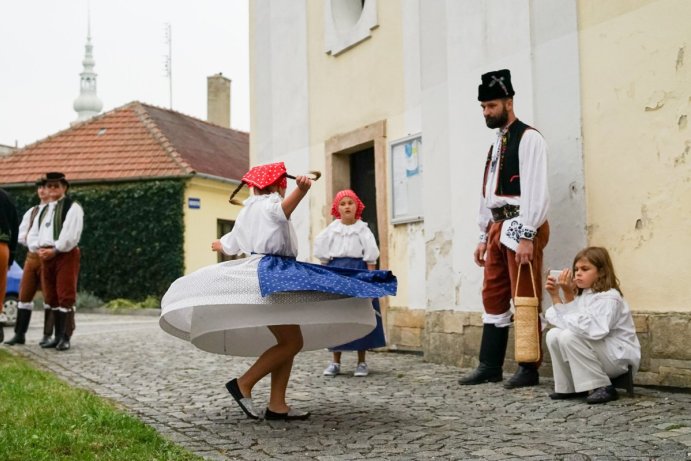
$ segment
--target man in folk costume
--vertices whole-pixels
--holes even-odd
[[[4,343],[8,345],[25,344],[25,337],[32,315],[34,304],[33,299],[40,286],[41,266],[41,261],[37,253],[29,251],[24,262],[23,272],[19,290],[19,297],[14,337]],[[49,200],[48,193],[45,187],[45,178],[41,177],[36,182],[37,194],[41,203],[28,209],[25,213],[19,226],[18,243],[27,247],[28,233],[41,210],[45,207]],[[49,341],[52,334],[53,324],[53,316],[51,308],[45,309],[44,332],[43,340],[39,344],[41,345]]]
[[[77,284],[80,266],[80,252],[78,245],[83,228],[83,208],[66,193],[70,185],[62,172],[46,173],[46,186],[51,202],[40,211],[31,228],[28,238],[29,251],[36,252],[41,260],[41,284],[45,302],[52,310],[54,315],[55,333],[54,339],[41,347],[54,348],[61,351],[70,349],[70,340],[73,329],[74,307],[76,303]]]
[[[7,273],[14,260],[18,237],[18,218],[15,206],[10,197],[4,189],[0,189],[0,314],[2,314],[7,281]],[[0,342],[4,341],[4,333],[2,325],[0,325]]]
[[[508,340],[508,327],[512,324],[511,299],[515,293],[519,269],[522,273],[518,290],[518,296],[527,296],[534,291],[527,263],[531,263],[536,287],[535,297],[541,298],[542,289],[541,274],[543,251],[549,239],[549,227],[546,219],[549,206],[549,196],[547,180],[547,148],[545,140],[538,131],[517,119],[513,109],[514,91],[509,70],[504,69],[483,74],[478,96],[487,126],[497,130],[497,139],[490,148],[485,168],[479,216],[480,239],[474,254],[475,263],[484,268],[483,299],[483,331],[478,368],[458,381],[461,385],[469,385],[503,381],[502,369]],[[503,386],[508,389],[539,384],[538,370],[542,355],[540,350],[540,360],[532,363],[519,362],[517,371]]]

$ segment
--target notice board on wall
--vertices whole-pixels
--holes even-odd
[[[423,184],[422,141],[421,134],[417,134],[390,142],[391,166],[391,184],[392,210],[391,223],[396,224],[409,223],[423,220],[422,191]]]

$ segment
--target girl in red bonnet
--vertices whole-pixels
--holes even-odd
[[[314,350],[353,340],[369,332],[377,322],[369,298],[396,293],[396,280],[389,271],[345,271],[297,261],[297,240],[291,219],[293,212],[311,187],[312,179],[306,176],[288,176],[283,162],[254,167],[242,177],[242,182],[231,196],[230,202],[245,183],[254,191],[243,204],[232,231],[212,243],[212,249],[230,255],[243,254],[247,257],[205,267],[175,280],[163,298],[160,325],[163,330],[208,352],[245,357],[259,357],[246,372],[226,383],[226,389],[249,419],[300,420],[310,417],[310,412],[291,408],[286,401],[286,392],[296,354],[302,350]],[[253,387],[267,375],[271,376],[269,401],[264,411],[259,410],[252,398]],[[286,196],[287,177],[294,178],[297,186]]]
[[[342,190],[335,195],[332,205],[331,213],[335,220],[315,238],[314,254],[325,266],[375,270],[379,255],[379,250],[374,236],[367,224],[360,219],[365,206],[353,190]],[[378,298],[374,298],[372,302],[377,318],[376,327],[368,335],[345,344],[330,348],[333,353],[333,359],[322,373],[326,376],[335,376],[341,373],[341,351],[357,351],[358,361],[354,374],[355,377],[366,377],[369,372],[365,358],[367,349],[382,347],[386,345]]]

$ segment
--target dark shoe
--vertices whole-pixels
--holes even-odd
[[[278,413],[274,412],[267,408],[266,409],[264,415],[264,420],[281,420],[285,421],[298,420],[305,420],[309,418],[311,414],[308,412],[301,412],[290,408],[287,413]]]
[[[561,400],[574,399],[582,397],[586,397],[588,394],[588,392],[561,393],[556,392],[549,394],[549,398],[553,400]]]
[[[595,389],[586,399],[586,403],[591,404],[598,404],[616,400],[618,399],[618,393],[613,386],[607,386]]]
[[[481,363],[480,364],[477,369],[468,375],[463,377],[458,381],[460,385],[474,385],[491,382],[500,382],[503,378],[502,367],[490,367]]]
[[[539,374],[537,369],[532,366],[519,365],[518,369],[510,379],[504,384],[504,388],[509,389],[524,387],[534,386],[539,384]]]
[[[66,334],[57,345],[55,350],[61,351],[65,351],[70,349],[70,339]]]
[[[42,347],[46,344],[50,342],[51,342],[51,336],[49,335],[44,335],[42,339],[38,344]]]
[[[238,386],[237,379],[233,379],[225,384],[228,391],[238,404],[248,418],[253,419],[259,419],[259,414],[254,407],[253,403],[251,398],[244,397]]]
[[[13,345],[18,344],[22,345],[25,344],[25,335],[22,333],[15,333],[14,337],[4,343],[4,344],[12,346]]]
[[[42,348],[56,348],[57,346],[60,342],[60,338],[58,337],[54,337],[45,343],[40,346]]]

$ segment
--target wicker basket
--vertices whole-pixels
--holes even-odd
[[[514,299],[515,315],[514,313],[515,360],[518,362],[538,362],[540,359],[540,345],[541,337],[539,323],[539,301],[537,294],[531,262],[529,266],[533,289],[534,297],[521,297],[517,296],[522,266],[519,266]]]

